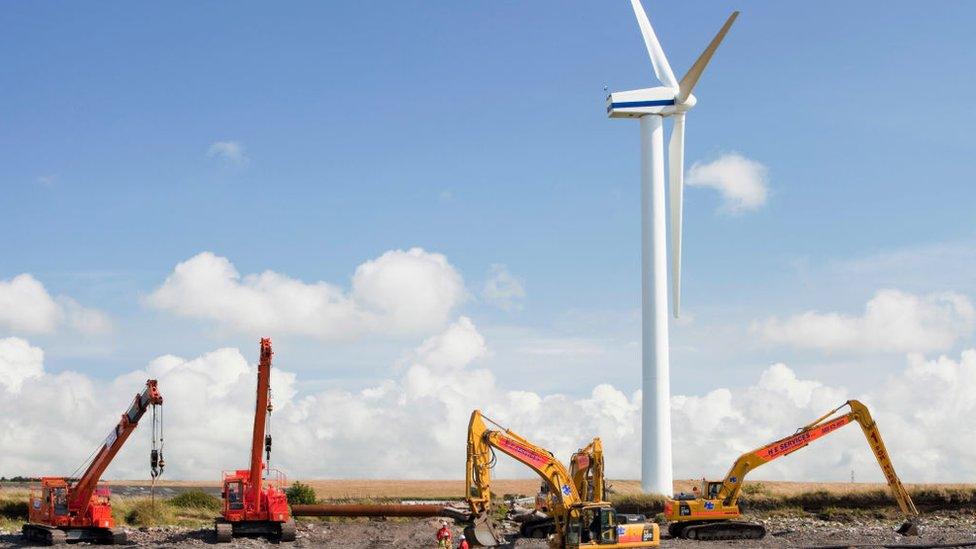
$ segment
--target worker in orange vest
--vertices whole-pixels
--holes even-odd
[[[470,545],[463,534],[459,537],[460,541],[459,544],[458,549],[470,549]]]
[[[447,549],[452,549],[452,534],[445,520],[441,522],[441,528],[437,532],[436,537],[438,545],[438,548]]]

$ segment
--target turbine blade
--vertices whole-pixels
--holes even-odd
[[[672,292],[674,317],[678,318],[680,310],[682,231],[684,145],[685,113],[678,113],[672,116],[674,121],[668,147],[669,181],[669,208]]]
[[[730,16],[714,38],[680,81],[677,99],[678,103],[684,102],[692,92],[700,77],[706,67],[735,20],[738,16],[739,12],[735,11]]]
[[[673,88],[678,88],[677,81],[641,3],[640,0],[631,0],[632,6],[636,17],[655,73],[657,78],[663,85]]]

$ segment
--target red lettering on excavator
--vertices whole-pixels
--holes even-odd
[[[852,420],[847,416],[843,416],[819,426],[802,432],[787,438],[783,439],[757,451],[755,454],[758,458],[764,461],[769,461],[790,453],[799,449],[805,446],[811,442],[847,424]]]
[[[538,469],[542,469],[550,462],[551,458],[540,454],[520,444],[516,441],[506,437],[499,437],[499,446],[503,449],[508,451],[514,457]]]

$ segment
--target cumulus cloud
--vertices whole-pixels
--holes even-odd
[[[490,276],[483,287],[482,296],[487,302],[507,311],[521,308],[521,301],[525,296],[525,291],[521,281],[511,274],[505,265],[499,264],[491,265]]]
[[[330,390],[300,395],[298,376],[278,366],[273,370],[273,465],[295,478],[462,478],[466,424],[474,407],[565,458],[595,435],[601,437],[608,453],[608,474],[613,478],[636,478],[639,473],[640,391],[629,394],[602,383],[583,396],[541,393],[511,388],[478,363],[489,353],[487,342],[470,319],[462,317],[403,356],[399,375],[360,390]],[[250,437],[257,350],[219,349],[191,359],[168,355],[152,360],[145,369],[104,382],[67,372],[54,375],[43,370],[41,352],[20,339],[0,343],[0,474],[66,474],[97,444],[147,377],[157,377],[166,402],[168,477],[214,480],[222,469],[245,465]],[[976,350],[966,350],[959,359],[911,357],[908,366],[881,385],[862,395],[799,376],[783,363],[769,366],[752,385],[736,389],[719,388],[703,394],[675,396],[672,403],[676,476],[680,478],[721,478],[736,456],[787,435],[850,398],[858,397],[873,410],[901,478],[909,482],[958,481],[976,476],[976,424],[957,420],[976,415]],[[861,482],[883,479],[859,428],[849,427],[801,451],[762,467],[752,478],[804,480],[841,480],[854,471]],[[148,436],[133,436],[108,473],[109,478],[144,478]],[[526,469],[506,458],[499,459],[497,476],[531,476]]]
[[[246,166],[251,160],[246,156],[243,144],[236,141],[218,141],[211,144],[206,155],[211,158],[217,158],[229,164],[240,166]]]
[[[111,330],[112,323],[106,314],[97,310],[84,307],[72,298],[65,296],[52,297],[42,283],[29,274],[24,273],[7,280],[0,280],[0,326],[16,332],[32,334],[52,333],[65,326],[85,334],[100,334]]]
[[[949,349],[956,341],[972,332],[976,318],[973,306],[967,297],[954,293],[939,293],[919,296],[894,290],[880,290],[867,302],[863,315],[857,316],[811,311],[784,319],[772,318],[754,324],[753,329],[769,342],[831,352],[890,352],[894,353],[939,351]]]
[[[0,339],[0,386],[4,386],[10,393],[19,393],[23,384],[26,379],[38,377],[43,373],[43,351],[39,348],[31,346],[27,341],[16,337]]]
[[[430,333],[446,324],[451,312],[465,297],[463,279],[443,255],[415,248],[408,250],[393,250],[360,265],[353,274],[351,290],[325,282],[307,283],[273,271],[242,276],[228,259],[205,251],[179,264],[161,285],[145,299],[150,306],[184,316],[212,320],[225,327],[247,333],[274,332],[312,336],[325,340],[348,340],[367,333],[402,335]]]
[[[723,210],[731,213],[740,213],[758,209],[766,203],[768,194],[768,168],[760,162],[745,157],[737,153],[728,153],[710,162],[695,162],[687,173],[686,183],[691,186],[708,187],[719,191],[724,199]]]

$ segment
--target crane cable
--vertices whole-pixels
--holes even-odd
[[[268,394],[268,404],[266,414],[266,419],[265,438],[264,442],[265,446],[265,460],[266,464],[264,472],[264,480],[271,478],[271,456],[272,438],[271,434],[272,430],[273,392],[269,383]]]
[[[72,479],[77,478],[77,474],[82,470],[87,468],[93,460],[97,453],[105,446],[104,441],[103,444],[95,448],[83,462],[69,475],[68,480]]]

